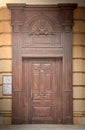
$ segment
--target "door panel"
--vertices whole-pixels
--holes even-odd
[[[53,68],[54,70],[53,66],[54,62],[50,61],[47,61],[41,60],[39,61],[33,61],[31,62],[32,70],[32,87],[31,91],[32,99],[32,120],[34,123],[39,121],[40,122],[42,123],[46,121],[46,122],[50,120],[53,122],[54,118],[53,120],[53,116],[52,114],[54,109],[55,111],[55,106],[53,104],[53,86],[52,82],[53,78]],[[37,95],[38,99],[33,98],[36,97]],[[38,106],[37,104],[38,102]]]
[[[58,86],[56,85],[59,85],[58,79],[60,79],[56,76],[58,75],[62,76],[61,75],[61,59],[57,60],[53,59],[35,59],[30,60],[24,59],[23,62],[23,80],[26,80],[25,82],[23,81],[24,85],[26,85],[22,87],[24,88],[25,86],[25,91],[22,91],[25,93],[23,97],[23,99],[27,99],[23,101],[23,105],[25,102],[24,109],[25,109],[26,106],[27,113],[26,114],[24,110],[24,118],[25,120],[26,118],[25,122],[32,123],[57,123],[58,120],[56,119],[58,118],[57,115],[58,106],[57,101],[58,103],[58,98],[62,100],[62,96],[60,93],[60,98],[58,95],[57,97],[57,92]],[[58,69],[58,64],[60,64],[60,72]],[[59,107],[62,108],[62,103]],[[60,122],[62,121],[62,117],[61,116]],[[61,86],[59,86],[60,88],[61,91]],[[59,78],[63,79],[61,77]],[[61,112],[62,114],[62,111]]]

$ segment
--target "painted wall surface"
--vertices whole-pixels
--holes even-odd
[[[73,116],[74,124],[85,124],[85,7],[78,7],[74,12],[74,18],[73,37]],[[0,124],[11,124],[12,112],[12,96],[4,96],[3,93],[3,76],[6,75],[12,75],[12,36],[11,19],[11,15],[9,10],[5,7],[0,7]],[[49,0],[32,0],[32,2],[31,2],[27,0],[23,0],[25,4],[25,2],[32,3],[38,3],[36,4],[42,3],[46,4],[47,3],[53,4],[57,2],[60,3],[60,1],[66,1],[66,2],[70,0]],[[0,5],[6,6],[6,3],[11,3],[17,1],[15,0],[2,0],[1,2],[0,0]],[[74,0],[81,3],[79,4],[82,5],[83,0]],[[17,0],[18,2],[22,2],[22,0]],[[73,0],[70,1],[73,2]]]
[[[74,19],[73,36],[73,112],[74,120],[74,124],[85,124],[85,7],[78,7],[74,12]]]
[[[6,8],[0,8],[0,124],[11,124],[12,108],[12,96],[4,96],[3,93],[3,76],[6,75],[12,75],[12,44],[11,46],[12,42],[11,39],[12,35],[11,34],[11,29],[12,31],[10,23],[11,17],[10,11],[5,7]]]

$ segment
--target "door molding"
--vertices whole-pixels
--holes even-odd
[[[11,15],[12,35],[12,48],[13,48],[12,52],[13,64],[13,94],[12,121],[14,124],[18,124],[23,123],[23,117],[22,96],[23,92],[22,85],[22,74],[23,76],[22,69],[22,59],[27,57],[28,58],[40,58],[38,57],[45,58],[52,58],[50,57],[57,58],[62,58],[63,64],[62,78],[63,100],[63,124],[71,124],[73,121],[73,112],[72,85],[72,36],[73,16],[73,11],[77,6],[77,4],[68,4],[48,5],[36,5],[16,4],[7,4],[8,7],[11,11]]]

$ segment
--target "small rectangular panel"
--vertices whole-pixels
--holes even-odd
[[[4,75],[3,78],[3,93],[4,95],[8,95],[12,94],[12,75]]]
[[[39,100],[34,101],[33,99],[32,105],[35,107],[39,107],[48,106],[52,106],[52,100],[46,100],[42,102],[43,101]]]
[[[51,73],[52,71],[52,63],[50,62],[46,64],[43,64],[43,68],[45,71],[45,73]]]
[[[46,46],[44,47],[48,46],[52,46],[56,47],[54,46],[58,47],[62,46],[61,43],[61,33],[57,33],[57,31],[55,34],[47,35],[36,35],[38,34],[29,35],[29,33],[24,33],[23,36],[23,42],[22,47],[36,46]]]
[[[4,84],[3,87],[3,94],[12,94],[12,85],[10,84]]]
[[[55,38],[55,46],[62,46],[61,43],[61,33],[56,33]]]
[[[3,83],[7,84],[5,83],[7,83],[11,84],[12,82],[12,76],[10,75],[4,75],[3,78]]]
[[[53,39],[49,36],[40,35],[38,36],[34,36],[33,39],[33,44],[37,45],[38,43],[38,45],[41,44],[39,45],[45,44],[43,45],[47,44],[51,44],[52,40]]]
[[[34,90],[38,90],[39,88],[39,74],[33,74],[32,79],[32,89]]]
[[[33,63],[32,66],[32,72],[35,73],[39,73],[40,68],[40,64]]]
[[[45,94],[44,96],[44,100],[51,100],[52,98],[52,94]]]
[[[52,78],[51,74],[45,74],[45,82],[46,88],[44,89],[48,90],[52,89],[52,83],[51,80],[52,82],[51,76]]]
[[[51,107],[34,107],[33,110],[33,117],[50,117],[51,115]]]
[[[40,100],[40,95],[36,93],[32,93],[32,100]]]

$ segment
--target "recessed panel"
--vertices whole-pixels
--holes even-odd
[[[52,42],[52,38],[50,36],[46,36],[42,35],[43,36],[39,35],[41,36],[34,36],[32,41],[34,41],[32,43],[36,45],[41,45],[45,46],[45,45],[53,43]]]
[[[51,108],[52,107],[34,107],[33,110],[33,117],[50,117],[51,115],[51,111],[52,113]]]

